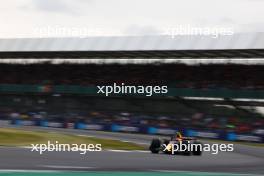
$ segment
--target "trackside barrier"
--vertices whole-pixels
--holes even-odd
[[[136,133],[140,131],[139,127],[135,126],[127,126],[115,124],[112,124],[111,129],[111,131],[116,132],[136,132]]]
[[[162,128],[152,127],[148,127],[148,129],[147,133],[149,134],[153,134],[168,135],[172,135],[179,131],[179,129],[167,128]]]
[[[11,124],[21,126],[35,126],[36,124],[34,121],[26,120],[13,119],[12,121],[11,119]]]
[[[50,122],[46,120],[40,120],[34,121],[14,119],[10,121],[10,124],[20,126],[40,126],[44,127],[63,128],[70,128],[86,130],[110,131],[115,132],[140,133],[155,135],[155,134],[162,135],[172,135],[180,131],[186,136],[191,137],[197,137],[210,139],[214,139],[232,141],[243,141],[260,143],[264,143],[264,135],[248,134],[238,134],[234,132],[226,132],[222,130],[197,130],[188,128],[181,128],[183,129],[175,128],[164,128],[152,126],[142,125],[131,125],[109,124],[88,124],[80,122],[73,123],[63,122]]]
[[[224,140],[231,141],[243,141],[260,143],[264,143],[264,136],[259,135],[247,134],[238,134],[234,132],[226,132],[219,130],[220,131],[208,130],[201,130],[185,129],[185,136],[189,136],[205,138],[214,139]]]

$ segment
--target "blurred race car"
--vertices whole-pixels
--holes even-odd
[[[164,140],[157,139],[153,139],[150,145],[149,150],[153,153],[159,153],[160,151],[166,154],[175,154],[194,155],[202,155],[202,143],[195,138],[193,137],[184,137],[178,132],[169,139],[162,139]],[[187,146],[186,148],[182,147],[183,150],[179,150],[180,145],[181,146]]]

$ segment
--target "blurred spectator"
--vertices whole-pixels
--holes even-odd
[[[49,91],[52,85],[75,85],[90,86],[111,84],[115,82],[119,84],[123,83],[134,85],[167,85],[172,87],[185,88],[208,89],[221,89],[225,88],[232,89],[264,89],[264,83],[261,76],[258,75],[264,75],[264,65],[227,65],[223,64],[190,66],[191,65],[177,64],[165,64],[157,65],[132,64],[128,65],[112,64],[75,64],[61,64],[57,65],[47,64],[34,64],[30,65],[8,64],[0,64],[0,74],[3,75],[0,79],[0,84],[39,84],[46,85],[42,88],[46,91]]]

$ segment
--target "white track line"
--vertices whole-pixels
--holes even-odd
[[[101,151],[117,152],[124,152],[122,153],[128,152],[126,153],[131,152],[129,153],[134,152],[145,153],[149,153],[149,151],[145,150],[120,150],[110,149],[106,149]],[[21,146],[23,147],[18,147],[21,148],[28,149],[32,149],[32,147],[26,146]]]
[[[125,140],[120,140],[120,141],[128,143],[131,143],[143,145],[148,145],[150,143],[138,142]]]
[[[132,152],[133,151],[125,150],[113,150],[115,149],[111,150],[113,149],[109,149],[104,151],[117,152],[124,152],[124,153],[128,152]]]
[[[150,151],[144,150],[134,150],[134,152],[146,153],[150,153]]]
[[[132,143],[143,145],[148,145],[149,143],[142,142],[138,142],[127,140],[117,139],[119,138],[113,137],[104,136],[106,137],[99,136],[101,137],[91,135],[77,134],[77,136],[86,137],[92,137],[101,138],[113,140],[118,140],[123,142]]]
[[[130,153],[136,152],[145,153],[149,153],[149,151],[141,150],[119,150],[107,149],[109,150],[105,150],[103,151],[117,152]]]
[[[77,136],[84,137],[94,137],[96,136],[90,135],[77,134]]]
[[[22,173],[48,173],[63,172],[59,170],[22,170],[16,169],[18,170],[14,169],[10,170],[12,169],[0,169],[0,173],[19,173],[17,172]]]
[[[48,168],[63,169],[93,169],[96,167],[82,166],[70,166],[56,165],[40,165],[38,166]]]

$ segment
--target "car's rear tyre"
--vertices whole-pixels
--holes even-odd
[[[152,153],[157,153],[155,154],[159,153],[160,148],[161,144],[160,140],[158,139],[153,139],[149,148]]]
[[[192,154],[198,156],[202,155],[202,143],[198,142],[193,143],[195,144],[199,144],[201,146],[197,146],[197,148],[195,148],[195,150],[191,153],[194,153]]]

